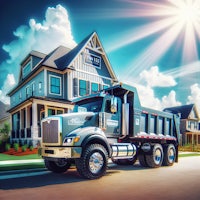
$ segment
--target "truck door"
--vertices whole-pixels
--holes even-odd
[[[111,98],[107,98],[104,105],[105,105],[104,109],[105,115],[106,130],[105,131],[106,135],[117,136],[120,134],[121,120],[121,102],[119,98],[117,98],[116,107],[117,105],[117,111],[115,112],[111,112]]]

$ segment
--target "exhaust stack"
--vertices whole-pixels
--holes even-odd
[[[122,134],[123,136],[127,136],[129,133],[129,104],[127,102],[127,96],[129,92],[128,90],[124,95],[124,102],[122,106]]]

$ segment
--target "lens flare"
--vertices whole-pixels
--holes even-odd
[[[181,52],[182,65],[187,65],[198,60],[198,50],[197,46],[200,41],[200,0],[178,0],[156,1],[150,1],[124,0],[130,4],[130,6],[127,10],[123,8],[120,13],[120,18],[124,12],[124,18],[141,18],[148,19],[149,23],[139,27],[125,32],[124,34],[120,34],[120,37],[116,35],[116,42],[114,37],[112,40],[112,44],[110,44],[110,49],[108,49],[108,52],[112,52],[117,50],[123,47],[131,44],[135,42],[149,37],[154,34],[157,34],[157,39],[151,42],[149,42],[143,51],[142,50],[140,54],[136,59],[133,54],[133,59],[126,65],[127,71],[123,73],[128,75],[122,77],[127,80],[135,79],[144,69],[148,69],[152,66],[157,64],[156,62],[160,60],[171,47],[174,47],[176,50],[177,56],[181,56],[177,52]],[[113,15],[113,18],[118,16]]]

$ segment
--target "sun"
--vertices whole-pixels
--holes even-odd
[[[185,25],[186,25],[190,24],[195,25],[195,24],[200,22],[200,9],[199,2],[198,4],[196,0],[196,2],[191,0],[186,0],[188,1],[174,1],[170,3],[173,3],[175,5],[174,12],[172,12],[178,19],[181,22]]]

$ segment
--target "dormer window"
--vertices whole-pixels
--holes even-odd
[[[25,78],[31,71],[31,61],[29,61],[23,68],[23,78]]]

